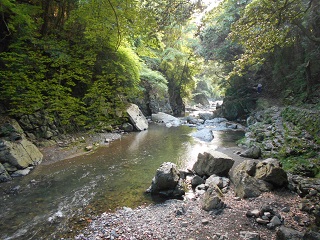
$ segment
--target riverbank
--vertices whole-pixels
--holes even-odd
[[[284,226],[301,231],[305,231],[307,226],[301,223],[310,222],[309,216],[305,213],[300,212],[298,208],[300,201],[299,196],[292,192],[285,190],[281,190],[270,193],[263,193],[259,198],[245,199],[236,199],[232,187],[224,196],[223,200],[226,204],[226,208],[217,212],[208,212],[201,209],[200,196],[194,196],[190,198],[187,196],[185,200],[169,200],[162,204],[146,206],[142,206],[135,209],[126,208],[122,208],[113,213],[105,213],[93,219],[86,219],[91,224],[76,235],[75,239],[79,240],[90,239],[191,239],[246,239],[240,237],[246,232],[257,233],[261,240],[269,240],[276,239],[276,230],[269,230],[265,225],[261,225],[256,222],[254,218],[246,216],[247,211],[255,209],[260,209],[265,206],[270,206],[276,211],[285,219]],[[280,211],[285,208],[290,208],[288,212]],[[301,221],[295,221],[298,217]]]
[[[59,140],[57,140],[55,144],[51,144],[50,146],[39,148],[43,155],[43,159],[41,164],[45,165],[47,164],[51,164],[55,162],[87,154],[91,154],[95,149],[102,146],[106,146],[112,142],[119,139],[123,136],[124,132],[114,132],[116,133],[108,132],[103,133],[79,133],[71,135],[72,134],[61,136]]]

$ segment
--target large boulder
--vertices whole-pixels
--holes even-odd
[[[232,180],[234,184],[234,189],[236,196],[240,197],[241,198],[247,198],[258,197],[262,192],[266,192],[271,190],[272,189],[272,185],[265,182],[261,180],[259,180],[253,177],[248,174],[243,170],[241,170],[235,169],[232,179]]]
[[[214,151],[209,151],[211,152],[198,153],[198,158],[194,165],[193,164],[193,169],[196,174],[200,176],[210,176],[214,174],[220,176],[227,176],[234,163],[234,160],[228,156],[220,152]]]
[[[154,177],[151,185],[148,189],[147,192],[153,194],[157,194],[162,195],[168,197],[181,197],[185,193],[183,189],[182,180],[180,177],[180,173],[175,163],[166,162],[162,164],[161,164],[159,168],[158,168]]]
[[[152,119],[154,122],[163,123],[168,127],[174,126],[173,127],[182,125],[179,119],[171,115],[161,112],[160,112],[156,114],[152,114]]]
[[[5,140],[0,140],[0,162],[3,163],[7,163],[19,169],[23,169],[28,167],[31,166],[38,165],[42,160],[43,156],[42,154],[36,146],[25,138],[23,136],[23,139],[16,142],[9,141]]]
[[[262,180],[263,180],[270,183],[276,187],[282,187],[287,185],[288,183],[288,178],[286,173],[282,168],[281,164],[277,159],[269,158],[259,163],[256,166],[255,178]]]
[[[148,129],[148,122],[144,115],[143,114],[140,110],[138,106],[134,104],[130,104],[130,105],[126,110],[129,117],[132,123],[138,131],[143,131]]]
[[[270,191],[274,188],[286,186],[288,182],[287,176],[285,172],[281,167],[281,164],[275,159],[267,159],[261,162],[252,160],[248,160],[241,163],[234,169],[232,176],[232,180],[235,187],[235,191],[236,195],[242,198],[246,198],[255,197],[259,196],[262,192]]]
[[[6,169],[20,169],[24,169],[30,166],[38,165],[42,161],[43,155],[39,150],[34,144],[27,140],[22,130],[17,121],[10,119],[5,123],[1,125],[0,130],[0,163],[4,164]]]

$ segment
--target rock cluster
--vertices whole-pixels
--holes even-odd
[[[283,224],[283,219],[280,214],[275,211],[274,210],[271,206],[267,205],[260,209],[256,209],[247,211],[246,216],[255,218],[255,220],[258,224],[267,225],[265,226],[269,229],[274,229],[274,228]]]

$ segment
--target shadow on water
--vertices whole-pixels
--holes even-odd
[[[78,223],[81,218],[84,223],[88,220],[85,216],[98,214],[107,211],[113,211],[117,208],[125,206],[133,208],[145,204],[149,204],[153,202],[150,196],[143,193],[149,186],[157,168],[164,162],[172,162],[177,164],[180,169],[191,168],[197,158],[198,153],[210,148],[216,148],[220,146],[234,146],[236,141],[244,135],[237,132],[216,132],[214,140],[209,145],[196,141],[188,134],[195,130],[185,126],[173,128],[166,128],[162,126],[151,125],[149,130],[137,133],[128,134],[106,147],[102,147],[90,154],[68,159],[51,164],[38,166],[32,173],[25,177],[14,179],[11,183],[0,184],[0,191],[5,192],[0,198],[0,239],[57,239],[71,224]]]

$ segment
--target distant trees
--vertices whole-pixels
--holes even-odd
[[[244,1],[224,0],[218,8],[213,10],[206,20],[206,25],[201,32],[202,42],[202,53],[205,58],[217,61],[230,68],[224,68],[226,76],[232,86],[236,81],[244,85],[262,82],[272,93],[288,97],[290,95],[297,97],[302,101],[314,101],[320,84],[319,79],[320,73],[319,60],[320,15],[319,1],[309,0],[300,1],[296,0],[266,1],[260,0]]]

